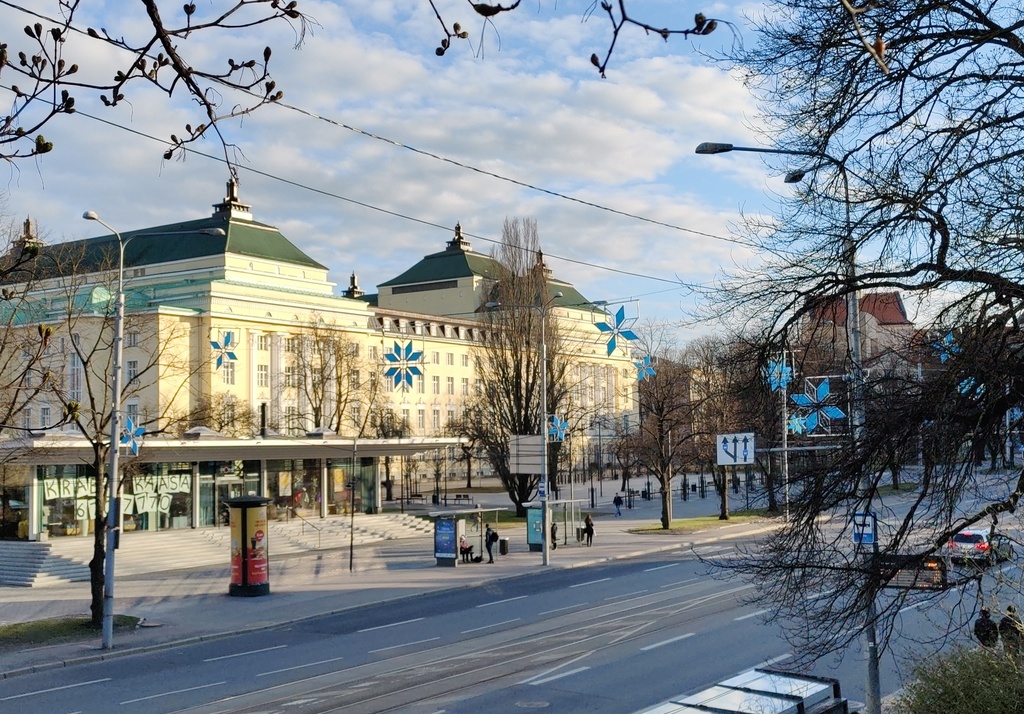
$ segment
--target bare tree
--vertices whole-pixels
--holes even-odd
[[[75,92],[97,93],[105,106],[114,107],[126,103],[129,85],[149,84],[168,96],[183,92],[199,105],[203,119],[185,126],[183,135],[171,135],[166,159],[213,131],[223,146],[229,167],[233,162],[232,152],[220,126],[225,119],[244,116],[267,104],[280,100],[283,94],[269,74],[270,46],[257,51],[257,59],[209,59],[209,45],[196,47],[196,39],[219,32],[243,33],[263,24],[285,22],[292,26],[296,46],[301,44],[311,19],[299,11],[296,0],[250,0],[213,3],[203,7],[187,1],[174,20],[162,16],[158,0],[144,0],[135,7],[142,10],[126,24],[125,35],[115,29],[117,18],[111,17],[103,29],[83,28],[75,19],[82,0],[51,0],[50,15],[21,9],[27,22],[17,46],[12,38],[0,38],[0,75],[11,82],[15,100],[4,122],[0,122],[0,158],[12,160],[48,153],[54,147],[40,132],[50,121],[76,112]],[[84,44],[103,44],[112,48],[117,59],[112,66],[79,66],[75,56],[90,56]],[[248,102],[221,104],[225,89],[241,90],[250,98]],[[110,72],[107,80],[97,79],[102,72]]]
[[[501,242],[494,257],[501,269],[486,300],[490,306],[482,312],[483,338],[474,355],[477,373],[484,393],[476,395],[476,405],[483,427],[480,437],[492,468],[502,482],[520,516],[525,516],[525,504],[532,500],[537,491],[539,474],[513,473],[510,465],[509,440],[512,435],[535,435],[541,430],[541,390],[543,382],[540,363],[541,323],[543,319],[547,349],[547,403],[549,413],[557,414],[568,401],[570,367],[574,362],[564,338],[564,330],[552,316],[550,305],[554,299],[542,257],[536,223],[528,219],[506,219]],[[557,464],[557,442],[549,445],[549,464]]]
[[[95,263],[96,257],[78,242],[47,247],[42,255],[49,260],[51,293],[48,297],[49,318],[53,320],[52,348],[45,354],[45,364],[52,377],[46,381],[48,397],[64,405],[77,404],[72,420],[77,429],[92,444],[92,458],[87,466],[92,496],[88,517],[93,525],[93,556],[89,563],[92,623],[97,626],[102,622],[104,581],[106,502],[108,478],[122,479],[117,492],[132,473],[129,463],[121,474],[107,474],[105,467],[111,446],[109,433],[111,410],[110,376],[113,370],[114,315],[116,280],[116,257]],[[141,431],[161,431],[179,395],[187,387],[192,376],[206,363],[190,363],[186,346],[191,326],[175,316],[164,320],[158,311],[129,313],[124,319],[124,333],[131,336],[125,354],[122,408],[130,415],[134,402],[147,407],[134,413],[134,426]],[[130,306],[134,295],[129,283],[125,288]],[[158,374],[161,392],[156,395]]]
[[[848,525],[856,513],[873,512],[882,520],[877,544],[880,556],[900,555],[917,564],[940,551],[956,531],[973,524],[1002,527],[1013,521],[1024,490],[1024,471],[984,474],[978,453],[1009,421],[1012,429],[1024,399],[1024,343],[1020,338],[1020,315],[1024,299],[1024,265],[1021,261],[1024,116],[1021,112],[1024,9],[1017,3],[943,2],[838,4],[833,0],[784,0],[772,3],[760,20],[758,45],[732,58],[761,100],[771,146],[796,156],[772,156],[772,165],[808,178],[796,194],[781,196],[778,216],[746,223],[745,237],[766,256],[762,265],[737,277],[718,303],[724,314],[757,316],[762,365],[799,336],[803,321],[817,320],[816,329],[835,330],[839,365],[850,387],[850,428],[800,474],[789,524],[744,564],[779,617],[790,618],[791,632],[812,656],[845,648],[867,617],[878,628],[883,649],[895,630],[908,592],[891,589],[883,600],[877,596],[896,576],[852,547]],[[896,290],[925,308],[921,344],[909,344],[899,355],[908,369],[872,371],[861,339],[864,322],[844,313],[829,318],[823,306],[858,303],[852,296],[874,289]],[[905,451],[920,443],[925,467],[914,494],[895,511],[882,488],[894,467],[893,442]],[[964,601],[949,619],[952,631],[968,618],[983,593],[964,587]],[[917,378],[913,365],[939,361],[941,365]],[[807,599],[809,591],[829,593],[827,597]],[[836,525],[822,527],[823,513]]]
[[[189,429],[202,426],[231,438],[248,438],[258,435],[261,425],[260,415],[250,403],[244,400],[238,400],[230,393],[222,392],[208,396],[201,397],[195,407],[182,413],[172,412],[168,417],[164,430],[179,436]]]

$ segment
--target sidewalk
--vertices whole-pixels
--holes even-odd
[[[472,587],[496,580],[541,572],[542,553],[527,550],[524,525],[503,525],[499,517],[497,527],[501,536],[510,538],[510,554],[495,557],[495,564],[470,564],[452,568],[435,566],[432,538],[415,538],[355,548],[353,572],[349,572],[349,549],[324,550],[275,560],[271,551],[271,595],[246,599],[228,596],[229,571],[226,552],[224,567],[165,572],[118,578],[115,583],[115,612],[145,619],[134,632],[115,632],[113,650],[100,650],[98,633],[95,640],[12,651],[0,650],[0,678],[64,666],[71,663],[116,657],[158,647],[231,635],[444,589]],[[572,568],[773,530],[771,523],[732,525],[684,536],[629,534],[629,529],[656,522],[660,516],[660,499],[644,501],[637,496],[633,509],[623,508],[623,517],[616,517],[610,502],[615,486],[605,483],[603,502],[594,510],[596,531],[593,548],[577,543],[572,532],[566,545],[560,529],[559,547],[551,553],[551,568]],[[75,583],[65,586],[30,589],[0,586],[0,622],[19,622],[89,613],[88,583]],[[673,505],[675,518],[717,514],[718,504],[715,498],[680,500],[677,493]],[[506,494],[481,494],[476,498],[484,508],[508,505]]]

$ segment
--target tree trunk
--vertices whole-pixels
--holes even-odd
[[[712,471],[716,489],[719,493],[720,499],[720,511],[719,520],[729,520],[729,479],[727,471],[727,467],[722,466],[717,472],[713,469]]]
[[[672,517],[672,499],[670,473],[664,473],[659,475],[659,481],[661,488],[661,501],[662,499],[661,517],[662,529],[668,529],[671,527]]]
[[[105,549],[105,503],[106,491],[103,487],[104,481],[95,470],[95,466],[90,466],[96,484],[95,507],[95,517],[93,533],[93,556],[89,562],[90,580],[90,604],[91,624],[96,627],[101,627],[103,618]]]

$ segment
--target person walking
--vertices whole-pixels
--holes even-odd
[[[616,493],[616,494],[613,500],[613,504],[615,508],[616,513],[614,514],[618,517],[622,516],[621,515],[621,507],[623,504],[623,500],[620,494]]]
[[[998,634],[1003,643],[1003,647],[1005,652],[1008,656],[1015,657],[1019,656],[1024,635],[1024,626],[1021,622],[1016,613],[1016,609],[1013,605],[1009,605],[1006,610],[1006,614],[1001,619],[998,626]]]
[[[999,637],[999,631],[997,626],[990,616],[990,610],[982,607],[979,618],[975,621],[973,630],[976,637],[981,644],[986,647],[993,647],[997,644]]]
[[[493,546],[497,539],[497,533],[491,528],[490,524],[486,524],[485,533],[485,545],[488,556],[488,563],[494,563],[493,554]]]
[[[588,547],[592,546],[594,531],[594,523],[591,515],[587,513],[584,523],[584,532],[586,536],[586,544]]]

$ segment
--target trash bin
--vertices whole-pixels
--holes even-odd
[[[580,526],[576,526],[576,538],[577,542],[582,542],[584,537],[584,528]]]
[[[439,505],[440,503],[440,496],[437,494],[432,494],[432,504],[435,505]]]
[[[507,555],[509,552],[509,538],[505,537],[499,537],[499,555]]]

